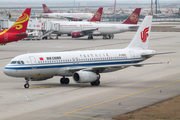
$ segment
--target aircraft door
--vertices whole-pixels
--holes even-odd
[[[72,58],[73,62],[73,64],[78,64],[78,57],[74,58]]]
[[[131,56],[131,63],[134,63],[135,59],[135,55],[133,51],[129,51],[129,52]]]
[[[37,64],[36,60],[34,56],[30,56],[29,58],[30,58],[32,69],[36,69],[37,65]]]

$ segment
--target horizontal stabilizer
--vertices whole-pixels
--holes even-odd
[[[16,36],[27,36],[27,33],[25,31],[24,33],[20,33],[15,35]]]

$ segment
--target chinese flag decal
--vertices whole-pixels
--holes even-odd
[[[149,35],[147,32],[149,31],[149,27],[145,28],[141,33],[141,38],[142,42],[144,42],[145,43],[147,39],[147,38]]]
[[[43,57],[39,57],[40,60],[44,60]]]

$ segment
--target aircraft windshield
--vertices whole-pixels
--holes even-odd
[[[24,61],[11,61],[10,65],[11,64],[24,64]]]

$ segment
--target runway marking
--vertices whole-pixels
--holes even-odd
[[[103,120],[105,119],[98,118],[88,117],[84,116],[74,115],[71,114],[67,116],[72,116],[82,118],[92,119],[97,120]]]
[[[165,86],[179,82],[180,82],[180,80],[176,81],[165,84],[151,88],[147,89],[137,92],[126,95],[116,98],[102,102],[92,105],[82,108],[78,109],[65,113],[62,114],[65,115],[72,116],[85,118],[98,119],[96,118],[87,117],[83,116],[73,115],[71,113],[77,112],[82,110],[97,106],[103,104],[117,100],[123,98],[131,96],[137,94],[145,92],[151,90]]]

